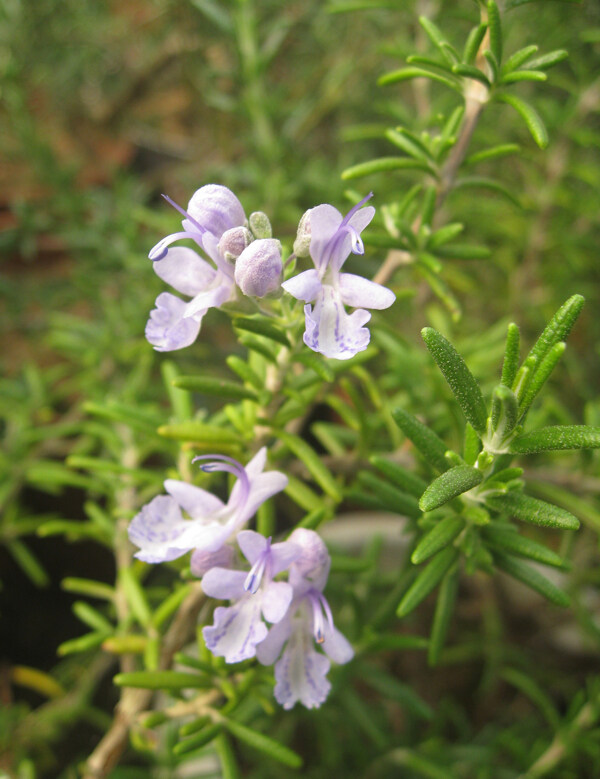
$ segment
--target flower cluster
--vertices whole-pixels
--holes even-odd
[[[243,207],[233,192],[221,185],[210,184],[199,189],[189,201],[187,212],[165,195],[166,200],[183,215],[182,230],[166,237],[157,243],[149,253],[158,276],[179,292],[192,298],[189,303],[166,291],[159,295],[146,327],[146,338],[158,351],[170,351],[183,348],[194,342],[198,335],[202,320],[208,309],[235,302],[241,294],[255,299],[286,292],[304,303],[305,325],[304,342],[309,348],[331,358],[346,359],[367,348],[371,334],[364,326],[370,319],[369,309],[385,309],[394,303],[395,296],[389,289],[354,274],[340,272],[350,253],[363,254],[364,247],[360,234],[373,218],[375,210],[372,206],[363,207],[372,194],[360,201],[345,217],[331,205],[323,204],[308,210],[301,219],[292,257],[310,256],[315,267],[281,283],[283,268],[280,242],[272,238],[270,222],[265,214],[257,212],[246,218]],[[179,239],[191,239],[210,258],[215,267],[192,249],[170,246]],[[346,312],[345,305],[356,309],[351,315]]]
[[[330,567],[330,558],[324,543],[313,530],[296,529],[287,541],[273,544],[270,539],[244,527],[262,503],[285,487],[288,479],[278,471],[264,471],[267,450],[263,447],[245,467],[232,458],[221,455],[196,457],[205,472],[224,471],[237,476],[227,504],[208,491],[184,482],[165,480],[166,495],[156,497],[135,516],[129,527],[129,538],[139,549],[135,557],[150,563],[171,561],[191,551],[191,571],[202,579],[203,590],[210,597],[230,601],[232,605],[215,608],[213,625],[204,627],[203,634],[208,649],[229,664],[255,657],[266,666],[275,663],[275,697],[287,710],[299,702],[310,708],[318,707],[327,697],[330,685],[326,678],[331,659],[338,663],[347,663],[353,656],[352,646],[334,626],[330,608],[323,594]],[[250,569],[238,567],[234,543],[238,546]],[[287,582],[275,578],[287,571]],[[327,656],[317,651],[314,642],[323,649]]]

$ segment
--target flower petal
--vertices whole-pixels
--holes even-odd
[[[311,209],[310,214],[310,227],[311,233],[310,250],[310,254],[317,268],[328,262],[329,258],[330,248],[329,243],[334,237],[343,220],[342,214],[332,206],[328,204],[321,204]]]
[[[249,530],[243,530],[238,533],[236,540],[242,552],[252,566],[263,553],[267,546],[267,539],[261,534],[255,531]]]
[[[329,285],[323,285],[323,292],[317,299],[314,309],[309,305],[304,307],[306,329],[304,335],[304,342],[310,348],[328,357],[338,359],[349,359],[357,353],[366,349],[370,340],[370,331],[362,326],[371,318],[370,313],[362,309],[358,309],[349,316],[346,312],[339,292]]]
[[[271,547],[271,575],[275,576],[279,573],[287,569],[293,562],[299,558],[302,552],[300,546],[289,541],[274,544]]]
[[[235,522],[237,528],[249,520],[256,512],[260,505],[277,493],[283,490],[288,485],[288,478],[284,474],[277,471],[271,471],[261,474],[251,481],[250,486],[250,491],[246,502],[236,516]]]
[[[267,634],[267,628],[260,616],[260,599],[250,595],[246,595],[232,607],[218,607],[214,613],[214,624],[203,628],[202,633],[208,648],[215,656],[224,656],[226,663],[236,663],[255,656],[256,652],[256,645],[263,641]]]
[[[257,648],[256,658],[262,665],[271,665],[278,658],[285,643],[288,639],[292,630],[292,625],[288,611],[288,616],[284,616],[282,620],[273,625],[270,629],[267,636]]]
[[[207,289],[214,281],[217,271],[191,248],[177,247],[169,249],[165,258],[157,261],[153,265],[154,270],[160,278],[181,293],[192,297]]]
[[[383,309],[387,308],[393,304],[395,300],[395,294],[387,288],[381,285],[354,274],[342,273],[339,278],[339,287],[343,303],[354,308],[377,309]]]
[[[209,570],[216,567],[225,568],[230,568],[233,562],[234,552],[233,548],[229,545],[223,545],[214,552],[208,552],[202,549],[196,549],[192,554],[190,562],[190,568],[193,575],[199,578],[203,577]]]
[[[185,306],[184,313],[185,317],[190,317],[194,316],[200,312],[205,313],[207,309],[214,307],[218,307],[228,300],[234,287],[232,280],[226,277],[221,274],[219,279],[218,275],[215,276],[214,286],[199,293]]]
[[[183,519],[180,508],[175,500],[168,496],[157,496],[148,504],[144,506],[131,522],[128,529],[129,538],[132,543],[140,548],[139,552],[135,553],[135,557],[149,563],[158,563],[173,560],[185,554],[189,549],[180,543],[182,536],[190,523]]]
[[[330,683],[325,679],[330,667],[330,661],[323,655],[315,651],[312,640],[308,640],[303,629],[297,628],[292,635],[282,656],[275,666],[275,674],[276,684],[274,692],[276,700],[286,709],[291,709],[298,701],[308,708],[318,708],[326,699],[331,688]]]
[[[158,351],[171,351],[183,348],[192,344],[197,338],[205,310],[197,310],[193,317],[189,317],[185,314],[186,304],[174,295],[165,292],[160,294],[156,300],[156,307],[151,313],[145,329],[145,334],[148,341]]]
[[[354,656],[354,651],[351,645],[341,632],[334,627],[333,631],[326,621],[324,631],[325,637],[322,646],[327,655],[335,662],[339,664],[344,664],[350,661]]]
[[[166,491],[176,500],[180,507],[188,513],[192,519],[205,518],[215,513],[223,508],[224,504],[220,499],[207,491],[201,488],[179,480],[167,479],[164,483]]]
[[[245,215],[243,207],[234,193],[226,187],[218,184],[208,184],[197,190],[189,201],[187,210],[190,216],[194,219],[203,227],[219,239],[226,230],[238,226],[242,226],[245,221]]]
[[[306,302],[314,301],[321,289],[322,285],[318,273],[316,269],[310,269],[299,274],[289,279],[281,285],[283,289],[297,299]]]
[[[209,570],[202,578],[202,588],[205,594],[211,597],[223,600],[237,600],[243,597],[245,593],[244,586],[245,579],[247,574],[243,571],[237,571],[216,567]]]
[[[291,585],[286,582],[272,582],[264,588],[261,601],[262,612],[265,619],[271,623],[277,623],[284,617],[288,610],[293,597],[293,589]]]

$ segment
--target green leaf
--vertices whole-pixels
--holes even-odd
[[[504,84],[519,83],[517,82],[529,81],[542,82],[547,80],[546,74],[541,71],[535,70],[527,70],[520,70],[509,73],[503,76],[500,83]]]
[[[50,583],[50,578],[40,562],[27,546],[18,539],[6,540],[6,547],[15,560],[34,585],[41,588],[47,587]]]
[[[239,338],[241,344],[248,349],[257,353],[263,356],[270,362],[277,364],[277,356],[272,347],[268,342],[249,334],[242,334]]]
[[[512,154],[518,153],[520,150],[520,146],[513,143],[509,143],[507,144],[502,144],[474,153],[465,159],[465,165],[471,165],[488,160],[495,159]]]
[[[578,519],[572,514],[564,509],[533,497],[512,491],[500,496],[488,497],[485,503],[495,510],[503,512],[522,521],[541,526],[562,529],[577,530],[580,524]]]
[[[519,410],[522,418],[524,417],[538,393],[553,371],[563,354],[567,345],[563,342],[558,342],[552,347],[543,359],[531,377],[521,399],[519,406]]]
[[[516,377],[518,368],[520,351],[520,332],[518,326],[514,323],[509,323],[507,332],[501,378],[501,384],[509,388],[512,388]]]
[[[88,579],[72,577],[67,577],[61,581],[61,588],[68,592],[78,593],[77,594],[109,601],[114,601],[115,597],[115,592],[114,588],[107,584]]]
[[[490,523],[484,529],[484,538],[489,546],[511,554],[530,559],[543,564],[559,568],[568,567],[563,559],[557,554],[543,545],[517,532],[513,529],[501,529]]]
[[[434,718],[434,713],[430,706],[418,695],[410,685],[400,681],[388,672],[367,664],[362,664],[359,669],[359,676],[364,679],[367,684],[380,693],[387,700],[396,701],[402,707],[412,714],[421,719],[430,720]],[[396,636],[400,639],[404,637]]]
[[[140,625],[147,627],[151,624],[152,617],[145,591],[131,568],[124,567],[119,570],[118,579],[126,598],[128,606]]]
[[[448,259],[473,260],[488,259],[491,255],[491,250],[486,247],[474,245],[462,244],[451,244],[436,248],[436,254],[440,257]]]
[[[421,513],[416,497],[408,494],[396,488],[374,474],[367,471],[363,471],[359,475],[358,479],[360,484],[373,490],[378,500],[387,510],[414,518],[420,517]]]
[[[245,399],[258,400],[258,394],[252,389],[238,383],[206,376],[179,376],[173,380],[173,386],[177,388],[192,391],[197,391],[210,396],[220,397],[224,399]]]
[[[464,453],[463,458],[467,465],[474,465],[481,450],[481,443],[479,437],[476,432],[467,421],[465,429],[464,444]]]
[[[298,459],[302,461],[313,478],[325,492],[328,495],[335,501],[339,503],[342,497],[338,484],[329,470],[323,463],[322,459],[314,450],[311,446],[298,436],[282,431],[277,435],[280,439]]]
[[[190,0],[192,5],[202,13],[224,33],[231,33],[233,26],[230,14],[222,4],[213,0]]]
[[[458,92],[462,92],[460,82],[456,79],[445,76],[438,73],[426,70],[424,67],[406,67],[387,73],[380,77],[377,82],[379,86],[383,86],[392,84],[416,78],[427,78],[442,84]]]
[[[481,483],[483,479],[483,475],[481,471],[468,465],[459,465],[448,470],[435,479],[426,489],[419,502],[419,506],[423,512],[431,511],[443,505],[459,495],[471,489]]]
[[[486,432],[487,412],[479,386],[462,358],[451,344],[438,332],[432,328],[426,327],[421,332],[426,345],[444,376],[455,396],[466,418],[480,435]]]
[[[108,635],[114,631],[113,625],[107,620],[105,616],[98,611],[89,604],[83,601],[76,601],[72,607],[74,614],[89,627],[96,631],[103,632]]]
[[[240,723],[224,718],[223,725],[235,738],[260,752],[279,762],[292,768],[300,768],[303,762],[301,757],[295,752],[278,742]]]
[[[420,540],[411,557],[412,564],[419,564],[425,561],[442,549],[446,547],[458,536],[465,526],[465,521],[461,516],[452,515],[441,520]]]
[[[170,360],[163,360],[160,365],[162,377],[166,388],[174,415],[177,421],[183,422],[192,418],[193,414],[192,403],[189,394],[184,391],[178,390],[173,386],[173,380],[179,376],[179,370],[175,363]]]
[[[568,51],[560,49],[562,50],[555,50],[539,57],[529,63],[529,68],[537,70],[543,70],[548,69],[566,59],[569,55]]]
[[[491,420],[491,426],[498,439],[502,440],[513,431],[517,423],[519,416],[519,408],[517,399],[512,390],[501,384],[495,388],[493,394]]]
[[[205,687],[213,682],[206,675],[194,674],[182,671],[164,670],[155,670],[151,671],[138,671],[119,673],[114,678],[114,684],[121,687],[130,687],[155,690],[166,689],[178,690]]]
[[[99,632],[95,631],[80,637],[66,641],[59,645],[57,649],[57,654],[62,657],[68,655],[87,651],[100,645],[106,638],[106,631]]]
[[[388,140],[399,148],[406,152],[410,156],[428,163],[436,163],[428,149],[418,137],[401,127],[394,129],[390,129],[386,130],[385,135]]]
[[[424,16],[419,16],[419,22],[432,42],[438,49],[444,58],[451,64],[457,61],[458,55],[446,39],[441,31],[431,20]]]
[[[475,66],[463,64],[457,64],[452,67],[452,73],[461,77],[476,80],[485,85],[486,87],[491,88],[491,82],[483,72]]]
[[[397,616],[401,618],[406,616],[422,602],[436,586],[458,557],[458,550],[452,547],[446,547],[436,555],[418,575],[405,594],[400,603],[397,610]]]
[[[469,34],[463,51],[463,55],[462,59],[465,64],[470,65],[475,61],[477,54],[484,37],[487,30],[487,24],[483,23],[476,27],[472,28]]]
[[[206,746],[218,736],[222,729],[221,724],[208,724],[200,732],[180,742],[173,747],[173,753],[178,756],[200,748]]]
[[[442,581],[438,595],[434,615],[428,652],[428,665],[433,666],[438,664],[441,652],[452,620],[458,587],[459,579],[459,569],[456,565],[446,573]]]
[[[250,332],[274,341],[289,348],[290,344],[286,334],[278,328],[262,319],[255,319],[243,317],[234,317],[232,324],[236,329]]]
[[[570,597],[535,569],[510,556],[494,551],[494,561],[496,566],[511,576],[537,592],[554,604],[563,607],[568,607],[570,604]]]
[[[384,171],[388,171],[404,169],[416,169],[431,173],[433,172],[431,166],[426,162],[405,157],[382,157],[352,166],[343,171],[341,177],[344,180],[349,180]]]
[[[152,616],[152,625],[158,630],[166,620],[176,612],[191,590],[191,585],[184,585],[175,590],[162,601]]]
[[[228,429],[198,422],[188,422],[162,426],[157,429],[161,436],[172,439],[218,445],[219,444],[231,445],[239,443],[239,436]]]
[[[543,121],[537,112],[535,108],[525,101],[511,94],[503,93],[497,93],[496,97],[499,101],[504,102],[513,107],[519,114],[525,123],[537,145],[543,149],[547,147],[549,141],[547,131]]]
[[[241,779],[241,773],[231,744],[225,733],[221,732],[215,740],[215,743],[221,767],[221,779]]]
[[[502,184],[494,179],[482,176],[463,176],[455,181],[455,188],[479,188],[488,189],[503,196],[518,208],[522,208],[522,205],[517,196],[512,191]]]
[[[443,441],[428,427],[421,422],[415,417],[401,408],[397,408],[392,411],[392,417],[408,439],[412,442],[425,458],[436,470],[445,471],[449,468],[449,464],[445,456],[447,448]]]
[[[499,66],[501,64],[503,51],[503,39],[500,13],[495,0],[488,0],[487,7],[490,48]]]
[[[264,390],[265,385],[263,380],[246,362],[235,355],[230,355],[226,358],[226,362],[229,368],[238,375],[241,379],[260,391]]]
[[[461,223],[450,223],[433,232],[430,237],[427,245],[430,250],[433,250],[452,240],[457,236],[463,232],[465,226]]]
[[[567,426],[551,426],[532,431],[518,436],[513,440],[510,446],[511,453],[518,454],[528,454],[547,451],[600,448],[600,428],[583,425],[569,425]]]
[[[553,346],[558,343],[566,340],[580,313],[585,302],[584,296],[576,294],[568,299],[558,310],[547,325],[530,351],[527,358],[538,366]]]
[[[370,457],[370,462],[390,479],[398,488],[419,498],[427,487],[427,483],[421,478],[405,468],[398,464],[378,455],[374,455]]]
[[[539,47],[536,45],[529,45],[520,49],[509,57],[506,61],[502,69],[502,73],[509,73],[522,65],[538,51]]]
[[[329,383],[333,382],[335,378],[335,374],[330,367],[321,356],[309,350],[305,350],[294,358],[299,362],[315,371],[316,374],[324,381]]]

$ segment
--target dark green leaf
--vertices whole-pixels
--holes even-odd
[[[492,405],[491,424],[493,432],[497,434],[497,438],[501,441],[515,429],[519,416],[519,408],[516,396],[508,387],[501,384],[494,389]]]
[[[511,576],[537,592],[554,604],[563,607],[568,607],[570,604],[570,597],[535,569],[514,558],[496,551],[494,554],[494,561],[496,566]]]
[[[572,425],[567,426],[549,426],[520,435],[513,440],[510,446],[510,452],[517,454],[528,454],[547,451],[600,448],[600,428],[583,425]]]
[[[474,153],[465,159],[465,164],[468,165],[476,164],[480,162],[505,156],[519,152],[520,148],[517,144],[509,143],[499,145]]]
[[[277,761],[292,768],[301,768],[303,760],[298,754],[282,744],[268,737],[257,731],[247,727],[238,722],[223,718],[223,726],[237,739]]]
[[[461,77],[476,80],[482,83],[489,88],[491,87],[491,83],[485,74],[475,66],[462,64],[457,64],[452,67],[452,73]]]
[[[287,432],[281,431],[278,435],[283,444],[287,446],[298,459],[302,461],[311,475],[324,491],[337,502],[341,502],[342,496],[338,484],[329,470],[324,464],[320,457],[308,443],[298,436]]]
[[[438,365],[455,396],[466,418],[480,435],[486,432],[487,412],[479,386],[462,358],[451,344],[438,332],[432,328],[427,327],[422,330],[422,336],[428,349]]]
[[[547,565],[559,568],[565,568],[566,564],[560,556],[543,545],[511,529],[499,529],[493,523],[484,527],[484,536],[488,545],[494,548]]]
[[[522,521],[546,527],[575,530],[579,528],[580,522],[574,515],[562,508],[521,493],[509,492],[504,495],[486,498],[486,503],[492,508],[505,513]]]
[[[380,77],[377,82],[379,86],[383,86],[400,82],[416,78],[427,78],[442,84],[458,92],[462,91],[460,83],[457,79],[451,78],[425,69],[421,67],[405,67],[398,70],[387,73]]]
[[[555,50],[539,57],[529,63],[529,68],[537,70],[544,70],[550,68],[569,57],[568,51],[564,50]]]
[[[447,471],[449,464],[445,456],[447,448],[443,441],[428,427],[403,409],[397,408],[392,411],[392,415],[395,421],[407,438],[409,438],[430,464],[436,469],[440,471]]]
[[[512,389],[517,373],[520,353],[520,332],[518,326],[514,323],[510,323],[508,327],[505,345],[504,358],[502,369],[501,384]]]
[[[255,391],[240,384],[233,382],[205,376],[179,376],[173,380],[173,386],[190,391],[197,391],[210,396],[221,397],[225,399],[248,399],[257,400],[258,396]]]
[[[408,614],[422,602],[436,586],[458,557],[458,550],[452,547],[447,547],[438,553],[417,576],[402,599],[397,610],[397,616],[402,618]]]
[[[545,356],[531,377],[523,394],[519,406],[519,410],[522,418],[526,414],[536,396],[551,374],[566,348],[565,342],[559,342],[553,346]]]
[[[520,70],[509,73],[502,77],[501,82],[503,84],[508,84],[529,81],[542,82],[547,80],[546,74],[541,71],[535,70]]]
[[[434,615],[428,652],[428,662],[430,666],[436,666],[439,660],[453,616],[459,580],[459,568],[456,566],[448,571],[442,581],[438,595]]]
[[[450,64],[457,61],[458,55],[454,50],[446,39],[441,31],[431,20],[424,16],[419,16],[419,22],[432,42],[444,57]]]
[[[208,725],[197,734],[178,743],[173,749],[174,755],[182,755],[194,750],[199,749],[214,740],[221,731],[222,727],[220,724]]]
[[[481,471],[468,465],[460,465],[452,468],[442,474],[430,484],[423,494],[419,502],[419,506],[423,512],[431,511],[443,505],[459,495],[473,488],[482,482],[483,476]]]
[[[488,189],[502,195],[517,207],[522,209],[522,205],[517,196],[512,191],[502,184],[494,179],[482,176],[464,176],[456,180],[455,187],[460,188],[479,188]]]
[[[502,69],[503,73],[509,73],[522,65],[538,51],[539,47],[536,45],[528,45],[511,55],[506,61]]]
[[[370,459],[371,463],[388,477],[398,488],[419,498],[427,486],[425,481],[410,471],[398,464],[378,455],[373,455]]]
[[[553,316],[530,351],[527,359],[532,361],[533,364],[538,366],[553,346],[558,343],[566,340],[581,311],[585,301],[582,295],[575,294],[568,299]]]
[[[468,65],[472,65],[476,58],[479,49],[487,30],[487,24],[481,24],[476,27],[472,28],[468,36],[463,53],[463,62]]]
[[[398,170],[403,169],[416,169],[432,173],[431,166],[422,160],[411,159],[406,157],[382,157],[363,163],[358,164],[344,170],[341,177],[344,180],[349,180],[384,171]]]
[[[359,482],[360,484],[373,490],[378,500],[387,510],[408,516],[414,518],[420,517],[421,513],[417,499],[412,495],[406,493],[391,485],[374,474],[367,471],[364,471],[359,474]]]
[[[289,347],[289,341],[286,334],[278,328],[262,319],[254,319],[243,317],[237,317],[233,319],[233,326],[238,329],[250,332],[267,338],[283,345]]]
[[[488,18],[488,25],[490,41],[490,48],[499,66],[502,62],[503,48],[503,39],[501,21],[499,10],[495,0],[488,0],[487,6]]]
[[[420,541],[414,551],[411,557],[411,562],[416,565],[424,562],[439,551],[449,545],[458,536],[465,526],[464,518],[455,515],[446,517],[438,522]]]
[[[491,251],[486,247],[474,245],[460,244],[447,244],[436,249],[436,254],[441,257],[448,259],[471,260],[488,259],[491,255]]]
[[[502,93],[496,94],[496,99],[506,103],[511,106],[517,111],[524,121],[530,132],[534,140],[541,149],[546,148],[549,141],[547,131],[543,121],[533,106],[512,94]]]

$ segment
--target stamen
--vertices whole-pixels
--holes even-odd
[[[364,245],[358,233],[349,223],[354,214],[373,196],[373,192],[370,192],[346,214],[336,232],[330,240],[323,254],[326,259],[319,267],[320,272],[324,273],[326,268],[330,265],[332,256],[333,256],[338,245],[344,238],[346,234],[350,234],[351,240],[351,251],[355,254],[364,254]],[[336,267],[332,270],[339,271],[341,267]]]
[[[322,593],[314,588],[311,588],[306,595],[311,604],[313,615],[313,632],[315,640],[318,644],[322,644],[325,640],[324,625],[324,614],[331,630],[334,628],[332,614],[328,603]]]
[[[358,233],[353,227],[349,225],[346,229],[350,233],[351,239],[351,249],[352,253],[361,255],[364,254],[364,244],[361,237]]]
[[[163,259],[166,255],[168,250],[168,246],[175,241],[186,238],[192,239],[203,249],[200,235],[187,231],[181,231],[170,235],[169,235],[160,240],[149,252],[148,257],[154,262]]]
[[[240,485],[240,494],[236,501],[238,508],[242,508],[245,504],[248,498],[250,491],[250,483],[245,468],[235,459],[224,455],[214,454],[202,455],[193,458],[192,463],[202,460],[213,460],[213,461],[200,466],[201,470],[211,473],[219,471],[231,473],[236,476]]]
[[[340,228],[348,223],[352,217],[366,202],[372,198],[374,193],[372,191],[367,195],[348,212],[341,223]]]
[[[258,590],[265,572],[270,566],[270,558],[271,552],[270,548],[271,544],[271,536],[267,540],[267,545],[265,549],[261,554],[252,567],[244,583],[244,589],[254,595]]]
[[[195,226],[196,226],[202,235],[207,230],[187,212],[168,196],[162,193],[162,197],[173,207],[178,211]]]

